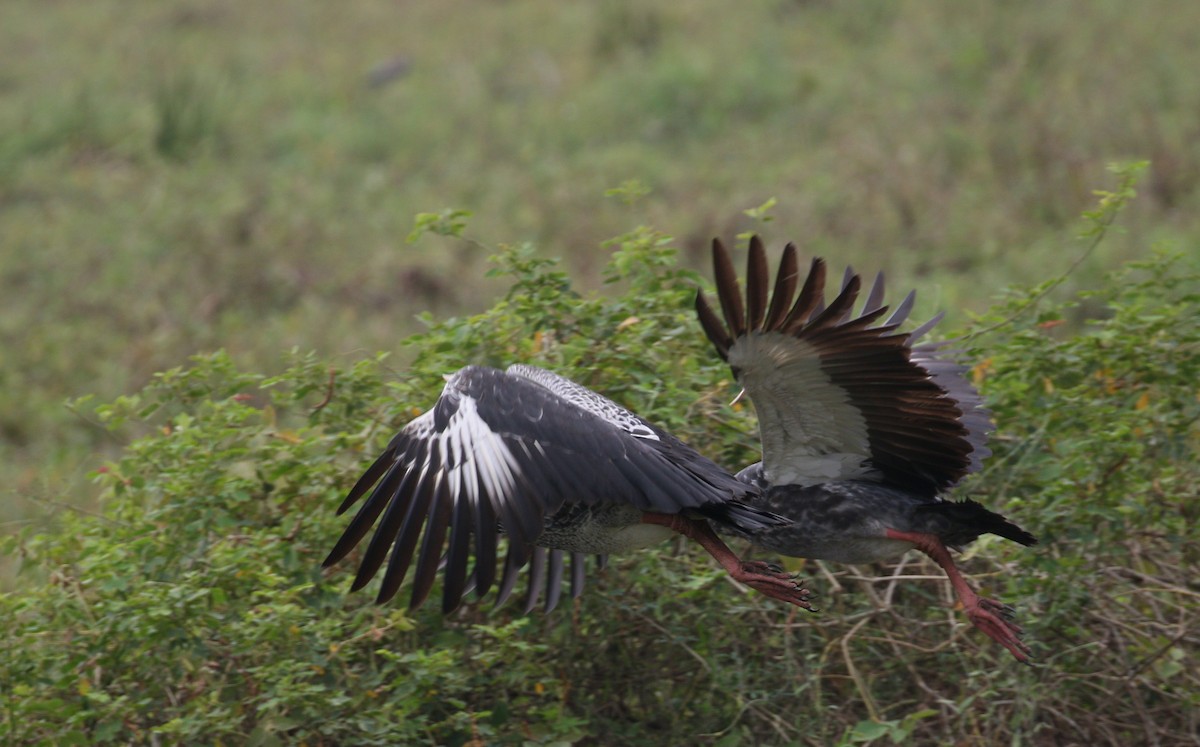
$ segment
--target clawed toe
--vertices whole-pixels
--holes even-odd
[[[993,599],[981,598],[979,601],[980,606],[988,611],[998,615],[1007,621],[1014,621],[1016,618],[1016,609],[1012,606]]]
[[[774,599],[798,606],[810,611],[815,611],[808,600],[815,595],[796,581],[796,575],[786,573],[781,567],[759,561],[752,561],[741,564],[740,572],[734,575],[735,579]]]
[[[762,561],[747,561],[743,563],[743,570],[751,573],[767,575],[780,576],[787,575],[783,567],[775,563],[771,563]],[[794,578],[794,575],[789,575],[788,578]]]
[[[1019,662],[1029,664],[1032,656],[1032,649],[1022,641],[1024,630],[1015,620],[1015,610],[1010,606],[988,599],[980,599],[978,604],[966,610],[969,618],[974,625],[992,639],[1006,648]]]

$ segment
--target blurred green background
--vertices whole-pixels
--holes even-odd
[[[1033,283],[1068,267],[1075,221],[1115,158],[1151,158],[1152,172],[1118,236],[1073,276],[1068,287],[1088,287],[1121,259],[1156,241],[1193,241],[1200,230],[1196,191],[1200,168],[1199,6],[1193,3],[1029,2],[600,2],[20,2],[0,6],[0,481],[10,490],[0,521],[42,521],[60,501],[85,503],[106,436],[62,405],[67,397],[127,393],[192,352],[226,348],[238,359],[266,368],[293,345],[349,360],[396,347],[422,309],[442,314],[481,309],[498,289],[483,280],[484,253],[460,242],[405,244],[415,213],[454,207],[473,212],[470,232],[495,243],[531,240],[545,256],[561,256],[583,287],[596,286],[602,240],[644,221],[677,237],[695,268],[709,239],[754,227],[742,211],[777,198],[767,236],[920,287],[927,307],[978,311],[1008,283]],[[602,194],[632,178],[652,191],[632,207]]]

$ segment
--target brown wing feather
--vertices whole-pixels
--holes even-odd
[[[770,401],[767,411],[760,409],[765,466],[797,458],[810,462],[826,453],[841,458],[857,453],[858,443],[838,441],[841,431],[804,441],[809,429],[820,428],[820,423],[843,422],[845,433],[864,431],[868,446],[862,460],[883,480],[933,494],[950,486],[978,467],[991,423],[977,393],[965,378],[963,367],[939,354],[936,344],[913,349],[914,336],[896,331],[912,310],[914,296],[910,292],[888,320],[880,322],[888,308],[884,304],[884,277],[877,275],[857,316],[853,310],[862,286],[861,278],[849,269],[842,277],[839,292],[827,308],[824,304],[826,264],[815,258],[797,298],[791,303],[798,280],[795,246],[785,247],[767,312],[760,316],[767,281],[762,272],[767,258],[757,237],[751,241],[747,280],[749,319],[743,314],[741,297],[727,249],[714,240],[713,253],[717,289],[728,327],[724,327],[701,297],[697,304],[702,326],[722,357],[729,361],[735,352],[768,371],[744,377],[745,364],[736,370],[752,401]],[[764,391],[763,386],[790,386],[775,357],[753,360],[755,356],[774,356],[794,367],[796,359],[814,358],[821,375],[807,374],[788,391]],[[825,380],[842,392],[842,397],[820,394]],[[796,454],[768,454],[790,444]],[[937,317],[919,328],[922,334],[937,322]],[[860,419],[861,427],[843,418]]]
[[[807,276],[795,304],[786,317],[777,327],[768,328],[761,331],[780,331],[786,333],[800,329],[823,301],[826,267],[824,260],[820,258],[814,258]]]
[[[813,336],[825,331],[834,329],[844,322],[847,314],[851,313],[854,302],[856,301],[861,282],[858,276],[852,276],[844,281],[842,289],[832,303],[815,317],[810,320],[803,331],[807,333],[810,329]]]
[[[747,263],[746,289],[747,317],[748,329],[755,330],[761,327],[767,307],[767,296],[769,284],[769,271],[764,247],[760,239],[756,235],[750,242]]]
[[[698,291],[695,304],[697,314],[703,330],[708,338],[713,344],[722,359],[727,360],[727,353],[733,342],[732,338],[724,325],[709,305],[702,291]]]
[[[746,333],[744,309],[736,273],[728,252],[718,239],[714,239],[712,248],[714,265],[714,273],[719,297],[723,311],[731,336],[738,336]]]
[[[789,242],[785,247],[781,259],[768,314],[761,328],[766,329],[774,329],[778,327],[787,313],[792,302],[798,283],[798,270],[795,245]]]

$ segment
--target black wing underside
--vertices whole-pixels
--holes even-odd
[[[544,594],[543,612],[549,613],[556,608],[565,592],[572,599],[578,599],[584,591],[588,556],[582,553],[535,546],[531,551],[527,574],[526,591],[522,600],[522,612],[527,614],[537,607]],[[496,605],[501,605],[508,599],[515,587],[521,567],[506,567],[498,591]],[[607,556],[594,556],[596,569],[603,569],[607,564]]]

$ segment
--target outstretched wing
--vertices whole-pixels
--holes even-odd
[[[378,596],[380,603],[393,597],[416,559],[410,608],[426,600],[440,567],[444,574],[442,610],[454,610],[470,585],[480,597],[497,581],[498,525],[509,536],[499,602],[511,593],[519,569],[531,560],[544,561],[533,549],[547,518],[566,503],[627,502],[642,510],[672,513],[707,504],[721,504],[754,491],[677,440],[667,448],[663,433],[607,399],[543,370],[516,366],[508,372],[469,365],[451,376],[434,407],[405,426],[354,486],[339,509],[340,514],[371,492],[324,563],[326,567],[341,560],[375,527],[352,587],[354,591],[369,583],[390,553]],[[553,572],[561,574],[561,554],[550,563]],[[568,386],[576,389],[572,398],[554,390]],[[471,555],[475,564],[468,578]]]
[[[702,292],[697,294],[696,309],[704,330],[754,404],[759,419],[765,477],[770,484],[806,484],[849,479],[884,480],[923,494],[937,494],[979,467],[992,423],[977,393],[964,377],[964,369],[936,344],[912,345],[941,319],[940,315],[908,334],[897,330],[911,311],[915,293],[909,293],[887,320],[882,273],[877,276],[857,316],[853,311],[863,281],[848,268],[834,300],[825,306],[826,263],[815,258],[797,296],[800,280],[794,244],[786,245],[768,306],[768,262],[760,239],[750,241],[745,305],[728,252],[718,240],[712,245],[715,276],[724,322],[713,312]]]
[[[581,596],[584,586],[587,558],[586,554],[536,546],[533,550],[528,567],[527,587],[522,604],[522,611],[527,614],[535,608],[544,590],[543,612],[549,613],[556,607],[564,591],[568,591],[572,600]],[[607,556],[595,556],[597,568],[603,569],[607,563]],[[501,582],[501,589],[507,580]],[[512,575],[515,582],[515,571]]]

